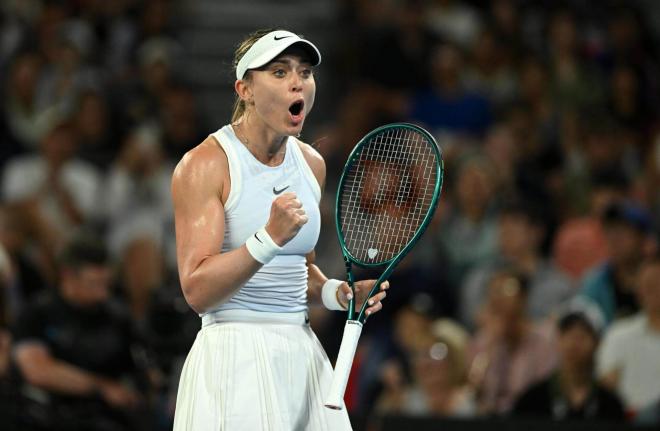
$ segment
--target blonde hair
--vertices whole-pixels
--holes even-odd
[[[260,29],[248,35],[237,47],[234,54],[233,65],[233,70],[235,71],[240,60],[251,47],[263,36],[275,30],[276,29]],[[237,94],[234,104],[231,121],[233,123],[239,120],[246,110],[246,103]],[[248,81],[250,78],[250,72],[248,69],[243,79]]]
[[[447,358],[449,362],[450,382],[457,387],[467,383],[467,347],[469,339],[469,335],[465,329],[453,320],[449,319],[438,319],[432,325],[431,330],[436,342],[440,342],[445,344],[447,348]]]

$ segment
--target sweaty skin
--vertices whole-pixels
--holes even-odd
[[[224,208],[231,186],[227,157],[213,137],[208,137],[184,156],[175,169],[172,181],[172,192],[174,205],[178,268],[183,293],[190,306],[198,313],[202,313],[227,300],[260,269],[261,264],[251,256],[245,245],[220,254],[225,230]],[[249,71],[245,79],[236,81],[235,88],[237,93],[246,103],[246,112],[234,126],[237,136],[260,161],[269,166],[278,166],[285,156],[282,150],[287,138],[301,133],[304,120],[314,103],[315,83],[311,68],[301,55],[284,54],[262,69]],[[292,239],[307,221],[307,216],[295,193],[283,192],[272,203],[266,231],[278,245],[282,246]],[[327,279],[314,263],[314,252],[307,254],[308,276],[308,300],[312,304],[321,302],[321,288]],[[308,145],[297,142],[322,189],[325,181],[326,166],[319,153]],[[375,280],[364,280],[356,283],[356,303],[362,303]],[[374,303],[368,310],[370,314],[380,310],[389,284],[384,282],[379,293],[372,298]],[[338,299],[345,307],[350,289],[345,282],[339,289]],[[289,108],[294,104],[303,102],[302,111],[294,115]]]

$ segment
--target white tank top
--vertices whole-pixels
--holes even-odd
[[[274,259],[259,269],[236,293],[231,299],[210,311],[214,312],[233,309],[245,309],[268,312],[299,312],[307,309],[307,269],[305,255],[313,250],[318,239],[320,230],[319,204],[321,196],[320,186],[295,139],[291,137],[287,138],[284,161],[276,167],[267,166],[257,160],[237,138],[231,126],[227,125],[212,135],[223,149],[228,159],[231,188],[225,206],[225,228],[222,253],[242,246],[248,238],[268,221],[272,201],[283,192],[295,192],[308,216],[309,220],[292,240],[288,242]]]

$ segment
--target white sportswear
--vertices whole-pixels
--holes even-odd
[[[223,149],[228,158],[231,188],[225,207],[225,229],[222,253],[240,247],[268,221],[272,201],[283,192],[295,192],[309,219],[293,239],[287,243],[271,261],[261,267],[247,283],[228,301],[209,311],[213,313],[223,310],[240,309],[269,312],[298,312],[307,310],[307,269],[305,255],[313,250],[320,232],[320,221],[319,204],[321,196],[320,187],[295,138],[289,137],[285,145],[285,156],[283,162],[275,167],[267,166],[257,160],[249,150],[237,138],[231,126],[227,125],[212,135]]]

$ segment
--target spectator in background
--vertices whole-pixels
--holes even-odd
[[[60,23],[52,28],[54,40],[47,41],[48,49],[42,77],[38,83],[37,104],[42,109],[55,111],[58,116],[69,116],[73,114],[78,97],[85,91],[90,89],[99,88],[103,85],[103,78],[100,71],[84,58],[93,45],[93,40],[91,33],[84,31],[84,26],[78,28],[83,31],[76,31],[75,22],[68,20]]]
[[[140,345],[127,314],[118,305],[110,300],[111,264],[103,244],[93,236],[77,235],[66,244],[59,261],[60,281],[57,292],[49,292],[32,302],[16,321],[14,328],[15,345],[13,354],[25,384],[22,390],[25,400],[26,424],[59,429],[90,429],[119,430],[144,429],[146,416],[138,417],[138,411],[144,413],[144,398],[138,387],[141,364],[136,363],[136,354],[140,349]]]
[[[411,389],[410,397],[414,400],[416,397],[419,405],[409,404],[403,412],[449,417],[471,417],[477,414],[477,406],[475,395],[467,383],[467,373],[466,354],[468,335],[460,326],[447,319],[443,319],[433,323],[429,336],[415,352],[411,360],[415,384]]]
[[[556,101],[552,99],[552,91],[548,86],[549,74],[547,64],[537,57],[530,55],[522,60],[519,69],[519,96],[517,103],[527,114],[529,132],[534,134],[533,139],[520,139],[521,150],[519,150],[526,159],[535,153],[538,153],[540,148],[556,144],[557,139],[559,116],[556,106]]]
[[[91,163],[101,171],[105,171],[115,157],[117,136],[112,123],[110,111],[104,95],[96,91],[89,90],[83,92],[78,99],[76,112],[73,118],[79,138],[79,146],[77,154],[80,158]]]
[[[549,18],[547,39],[548,43],[548,60],[550,67],[552,80],[551,87],[553,96],[559,109],[576,112],[599,101],[602,97],[601,85],[597,71],[589,67],[588,63],[584,62],[581,56],[581,44],[578,19],[574,11],[568,8],[559,7]]]
[[[357,83],[340,104],[340,108],[337,113],[340,126],[337,142],[343,146],[336,157],[343,162],[355,143],[370,129],[386,122],[399,121],[405,116],[409,94],[420,87],[425,87],[429,81],[429,58],[436,40],[432,33],[426,28],[424,21],[424,2],[419,0],[406,0],[400,4],[386,4],[368,1],[350,5],[351,13],[357,13],[362,21],[350,43],[356,48],[353,53],[356,69],[353,73],[357,76]],[[360,44],[352,44],[353,40],[361,40]]]
[[[484,157],[469,155],[458,161],[455,174],[456,178],[452,206],[440,228],[438,237],[443,251],[447,258],[447,277],[450,284],[456,289],[460,286],[465,275],[474,267],[486,264],[495,258],[497,246],[497,228],[495,212],[495,174],[491,162]]]
[[[622,404],[616,394],[601,386],[595,379],[595,353],[604,325],[604,321],[597,308],[586,306],[572,306],[563,311],[558,320],[557,325],[558,334],[557,345],[559,356],[558,370],[551,376],[537,383],[522,394],[515,404],[513,411],[514,415],[542,419],[567,420],[623,421],[625,417]]]
[[[595,303],[601,310],[608,325],[616,318],[632,315],[640,310],[635,294],[636,278],[639,266],[644,256],[650,230],[650,220],[645,210],[630,203],[616,203],[608,207],[603,215],[602,221],[608,248],[609,260],[590,271],[583,280],[579,295]]]
[[[190,89],[180,85],[174,85],[164,92],[160,108],[159,121],[162,126],[163,132],[162,140],[164,149],[167,157],[172,160],[179,160],[192,146],[194,142],[199,142],[204,139],[200,134],[196,103],[193,95]]]
[[[358,72],[363,81],[376,87],[381,90],[388,90],[409,91],[428,82],[428,59],[436,39],[426,28],[424,23],[425,13],[423,1],[415,0],[405,0],[403,5],[391,17],[389,24],[370,29],[364,36],[364,45],[360,44]]]
[[[572,217],[565,220],[557,230],[553,241],[552,252],[556,265],[575,281],[581,280],[588,270],[605,261],[608,257],[607,243],[601,221],[606,209],[614,203],[623,201],[628,195],[629,185],[624,175],[616,171],[596,172],[591,178],[589,196],[589,212],[583,216]]]
[[[396,319],[396,343],[402,350],[404,360],[392,359],[386,362],[381,371],[381,378],[383,389],[377,402],[376,410],[387,414],[398,413],[410,415],[429,415],[451,417],[470,417],[476,413],[476,403],[472,392],[467,385],[466,350],[469,337],[466,331],[459,325],[448,319],[433,320],[433,316],[418,304],[423,297],[418,294],[409,305],[399,310]],[[405,366],[410,366],[410,373],[404,371]],[[410,381],[405,377],[410,374]]]
[[[573,296],[575,290],[568,277],[556,268],[553,263],[544,257],[541,249],[547,230],[539,209],[521,201],[511,201],[500,209],[498,228],[499,254],[494,261],[475,267],[468,275],[460,290],[460,319],[468,327],[481,326],[479,320],[480,307],[488,293],[488,280],[502,267],[511,267],[526,278],[529,284],[526,301],[526,315],[536,322],[547,317],[561,304]]]
[[[469,91],[462,80],[462,73],[464,66],[463,54],[456,46],[445,43],[436,46],[431,55],[431,87],[421,91],[412,96],[409,115],[410,120],[421,124],[429,128],[432,133],[461,137],[461,136],[474,137],[482,136],[491,124],[492,116],[488,101],[483,95]]]
[[[174,4],[167,0],[148,0],[141,3],[139,10],[140,37],[145,40],[152,37],[169,37],[174,33],[174,29],[172,25],[172,15],[176,12],[172,10]]]
[[[486,21],[500,42],[500,46],[505,46],[511,56],[510,60],[515,63],[520,57],[528,41],[521,29],[523,22],[521,9],[518,4],[517,0],[494,0],[489,3],[489,8],[486,12]]]
[[[486,96],[492,105],[494,111],[501,109],[514,100],[518,90],[518,84],[515,73],[510,64],[510,56],[507,51],[511,48],[499,42],[494,31],[490,29],[484,29],[478,36],[472,52],[471,64],[466,69],[466,87],[476,93]]]
[[[33,233],[32,237],[50,259],[75,228],[92,221],[96,208],[100,181],[99,174],[93,166],[75,157],[78,143],[78,137],[72,123],[68,121],[63,121],[56,124],[41,140],[39,153],[15,157],[6,164],[2,178],[2,197],[6,203],[20,204],[23,209],[23,215]]]
[[[36,52],[26,51],[19,54],[13,59],[3,86],[2,117],[0,121],[3,139],[3,144],[0,148],[1,162],[5,162],[11,156],[24,151],[36,149],[41,137],[47,128],[52,125],[54,115],[52,111],[45,111],[37,105],[37,87],[42,71],[42,61]]]
[[[469,381],[477,391],[478,411],[482,414],[504,414],[509,412],[518,396],[532,384],[548,375],[556,366],[556,353],[550,333],[541,326],[529,321],[526,316],[528,289],[528,281],[514,271],[505,269],[494,274],[488,284],[488,296],[485,301],[482,324],[471,343],[468,354],[469,372]]]
[[[448,0],[431,0],[425,14],[427,27],[440,38],[448,41],[464,49],[471,47],[474,43],[478,36],[481,25],[480,17],[476,10],[471,6],[462,1]]]
[[[88,1],[77,3],[79,20],[93,32],[95,41],[95,52],[90,54],[90,60],[107,72],[112,82],[126,80],[129,76],[129,71],[132,66],[131,60],[137,37],[137,25],[130,11],[134,6],[131,1],[104,2],[92,2]]]
[[[485,156],[491,160],[494,166],[495,177],[495,193],[501,196],[510,196],[515,189],[515,182],[516,166],[520,157],[519,146],[511,126],[507,122],[502,122],[494,125],[490,128],[484,140],[483,147],[483,152]]]
[[[124,106],[125,121],[134,124],[140,124],[151,120],[155,113],[157,113],[167,91],[174,83],[176,74],[175,61],[180,51],[180,47],[176,41],[166,37],[154,37],[141,43],[136,52],[138,62],[139,80],[128,80],[122,94],[123,99],[120,103]]]
[[[636,281],[638,298],[642,308],[641,312],[633,316],[621,319],[612,324],[605,336],[597,357],[598,373],[604,384],[621,395],[628,411],[632,416],[636,415],[640,422],[652,422],[660,425],[660,352],[660,259],[656,256],[641,265]]]
[[[107,218],[110,246],[113,252],[117,252],[135,236],[148,233],[158,243],[162,243],[163,228],[171,221],[172,215],[170,191],[170,182],[173,166],[165,157],[162,146],[160,128],[148,125],[143,125],[133,129],[125,138],[118,157],[111,166],[104,188],[105,199],[103,209]]]
[[[644,93],[646,89],[640,73],[631,64],[617,64],[612,72],[609,81],[609,88],[607,104],[609,111],[617,122],[625,126],[629,129],[634,130],[637,135],[638,139],[644,136],[648,130],[649,121],[655,113],[650,105],[647,97]]]
[[[138,322],[143,320],[153,290],[163,285],[165,271],[164,252],[168,245],[173,249],[174,235],[166,229],[171,225],[173,216],[170,189],[170,185],[173,166],[169,164],[163,153],[160,130],[145,125],[131,131],[125,140],[118,158],[111,167],[104,189],[104,212],[107,217],[108,241],[111,251],[121,263],[121,276],[127,299],[134,317]]]
[[[657,41],[653,39],[647,20],[645,20],[644,11],[637,9],[635,3],[625,2],[617,3],[610,10],[604,28],[607,36],[605,49],[600,61],[606,72],[611,72],[617,64],[628,64],[635,68],[639,73],[645,88],[645,96],[657,106],[658,100],[656,96],[658,89],[658,54],[656,49]]]
[[[660,226],[660,187],[657,186],[660,184],[660,132],[655,134],[646,161],[645,174],[643,182],[643,189],[648,207],[652,210],[655,224],[656,226]]]
[[[4,426],[10,429],[15,429],[19,427],[15,424],[16,414],[16,397],[15,386],[11,376],[11,349],[12,343],[11,334],[8,328],[9,321],[8,308],[9,284],[11,283],[12,271],[10,257],[0,242],[0,415],[2,415]]]
[[[586,118],[583,125],[579,127],[579,143],[568,152],[565,174],[567,179],[564,190],[570,214],[581,213],[590,210],[590,189],[596,177],[603,175],[613,175],[622,177],[621,182],[626,184],[631,182],[637,174],[630,168],[636,163],[627,163],[633,156],[632,149],[627,143],[624,130],[612,117],[605,113],[588,111],[584,113]]]
[[[5,322],[10,323],[22,309],[25,304],[32,301],[36,294],[50,287],[46,281],[39,261],[30,252],[29,241],[30,229],[27,222],[22,216],[22,211],[18,208],[10,206],[0,205],[0,247],[6,254],[8,272],[5,272],[4,288],[3,293],[5,304]]]
[[[8,330],[9,321],[8,310],[8,289],[12,276],[11,260],[7,252],[0,242],[0,382],[4,381],[9,373],[10,355],[11,336]]]

